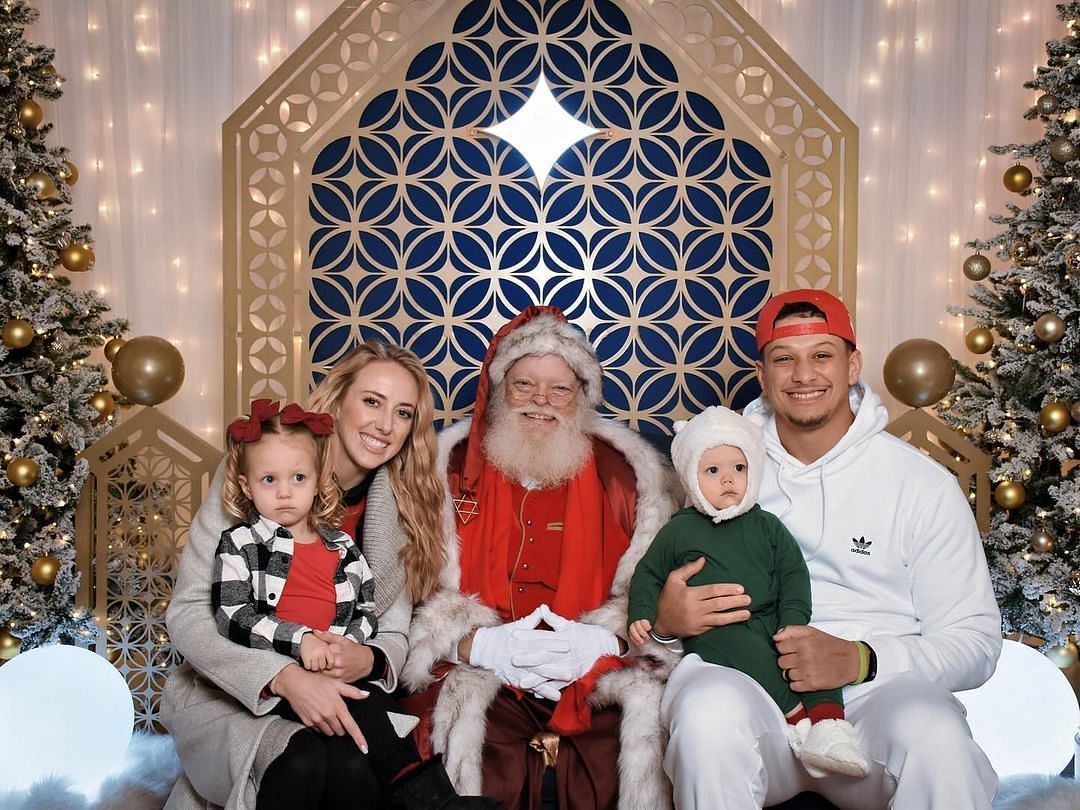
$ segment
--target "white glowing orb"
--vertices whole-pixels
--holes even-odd
[[[581,123],[571,116],[558,104],[541,74],[535,89],[523,107],[508,119],[484,130],[509,143],[523,155],[532,168],[542,187],[551,168],[560,156],[575,143],[600,131]]]
[[[975,740],[987,755],[999,777],[1024,773],[1058,774],[1067,766],[1074,753],[1074,736],[1080,723],[1080,707],[1071,686],[1061,670],[1037,650],[1018,642],[1006,640],[995,673],[987,683],[977,689],[954,693],[967,709],[967,719]]]
[[[0,717],[4,726],[0,738],[0,761],[4,772],[4,790],[23,790],[42,777],[56,775],[70,780],[74,788],[90,796],[96,794],[102,780],[122,766],[134,723],[133,701],[125,680],[118,670],[104,658],[87,650],[70,646],[53,645],[25,651],[0,667]]]

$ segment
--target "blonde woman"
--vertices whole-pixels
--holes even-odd
[[[218,634],[212,608],[211,585],[215,551],[222,533],[235,522],[223,508],[222,491],[226,465],[222,464],[192,525],[167,618],[171,640],[187,662],[169,678],[162,701],[162,720],[173,736],[185,773],[171,794],[167,808],[204,808],[208,805],[238,810],[336,806],[324,792],[327,771],[348,767],[353,807],[378,807],[383,798],[367,757],[355,755],[364,741],[345,701],[363,696],[351,683],[363,679],[387,693],[394,692],[405,657],[412,605],[433,592],[444,558],[440,512],[445,492],[435,469],[433,405],[426,374],[418,359],[405,349],[370,341],[360,345],[334,367],[315,390],[308,407],[334,417],[331,462],[346,509],[341,528],[355,539],[370,567],[375,584],[373,600],[378,633],[360,645],[343,636],[325,636],[333,666],[323,671],[308,671],[293,658],[273,650],[247,649]],[[400,807],[498,807],[481,799],[457,799],[439,761],[424,763],[412,797],[394,795]],[[300,722],[282,718],[272,711],[284,699]]]

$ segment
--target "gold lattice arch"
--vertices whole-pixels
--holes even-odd
[[[374,94],[399,80],[404,64],[434,37],[445,37],[467,0],[347,0],[229,118],[223,126],[224,178],[225,421],[240,413],[254,396],[304,399],[312,365],[305,338],[311,322],[308,309],[309,265],[304,238],[310,225],[307,203],[312,156],[331,140],[353,132],[358,112]],[[734,0],[618,0],[636,36],[658,47],[685,68],[680,77],[713,100],[734,132],[757,145],[766,156],[776,182],[772,282],[775,291],[806,286],[834,291],[854,310],[857,209],[857,128]]]
[[[77,605],[92,612],[102,631],[94,651],[107,656],[126,678],[135,703],[136,728],[147,731],[163,731],[158,719],[160,695],[166,679],[179,660],[168,638],[164,615],[172,595],[179,555],[187,541],[190,523],[202,502],[222,453],[154,408],[142,408],[80,455],[89,462],[90,471],[76,510],[77,566],[81,576]]]

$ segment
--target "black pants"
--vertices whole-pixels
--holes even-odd
[[[353,685],[369,693],[368,699],[344,699],[350,712],[367,741],[369,753],[364,755],[349,736],[328,736],[309,728],[295,734],[286,748],[268,767],[259,787],[256,810],[296,810],[303,808],[330,810],[380,807],[388,794],[387,787],[403,770],[419,762],[420,757],[410,734],[400,739],[390,722],[388,712],[404,713],[396,701],[376,686],[366,681],[357,681]],[[302,722],[286,701],[282,700],[271,712],[286,719]]]

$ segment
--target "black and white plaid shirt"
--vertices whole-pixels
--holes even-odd
[[[218,627],[223,636],[251,648],[268,649],[299,659],[300,643],[304,634],[312,629],[301,624],[280,620],[275,614],[292,562],[294,542],[291,534],[274,521],[262,517],[253,524],[241,523],[223,532],[215,558],[211,599]],[[327,547],[338,552],[340,559],[334,578],[336,601],[335,617],[328,631],[362,644],[377,633],[377,620],[374,607],[374,582],[370,568],[353,540],[342,531],[327,530],[321,533]]]

